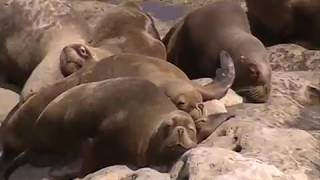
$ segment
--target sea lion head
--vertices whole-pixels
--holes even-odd
[[[177,158],[183,154],[183,153],[197,145],[196,128],[195,124],[193,120],[189,114],[185,112],[180,110],[176,110],[164,116],[164,119],[161,124],[156,134],[157,138],[158,147],[158,151],[160,154],[160,156],[169,161],[173,160]]]
[[[60,66],[62,74],[66,77],[73,73],[89,62],[95,61],[93,56],[91,52],[88,47],[82,44],[73,44],[65,46],[61,52],[60,57]]]
[[[234,54],[235,64],[237,75],[233,85],[234,90],[240,95],[244,97],[247,101],[255,103],[263,103],[267,101],[269,97],[271,89],[271,76],[272,72],[270,64],[268,58],[268,54],[263,45],[259,42],[254,43],[250,42],[243,46],[249,46],[247,47],[243,47],[241,52]]]
[[[205,114],[205,109],[203,103],[203,99],[201,93],[190,84],[189,84],[182,80],[173,80],[167,84],[166,89],[166,95],[171,99],[178,109],[182,110],[188,113],[192,116],[193,119],[199,119],[199,118],[204,116]]]

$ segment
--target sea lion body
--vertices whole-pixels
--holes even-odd
[[[59,51],[62,47],[71,42],[78,43],[84,43],[88,33],[88,29],[83,21],[77,17],[77,16],[69,6],[67,1],[61,0],[56,1],[52,0],[39,1],[29,0],[5,0],[0,3],[0,11],[2,12],[0,16],[0,43],[0,70],[10,83],[11,82],[23,87],[23,85],[35,67],[44,60],[49,61],[55,58],[59,60]]]
[[[216,83],[211,84],[213,89],[209,89],[213,92],[206,93],[209,91],[193,83],[188,78],[180,69],[170,63],[158,58],[135,54],[123,53],[99,60],[99,62],[90,64],[76,72],[65,81],[80,79],[81,83],[100,81],[102,80],[119,77],[140,77],[148,80],[152,82],[162,89],[167,96],[181,109],[192,114],[194,116],[198,118],[197,111],[203,108],[197,106],[202,103],[204,95],[209,95],[213,98],[216,96],[223,96],[231,84],[234,76],[233,72],[229,72],[233,70],[232,59],[226,55],[223,59],[223,63],[225,64],[225,69],[221,70],[225,75],[224,77],[219,77],[216,79]],[[223,84],[225,79],[227,84]],[[194,112],[197,108],[198,110]]]
[[[320,32],[320,17],[319,13],[320,9],[320,1],[316,0],[277,0],[279,1],[271,0],[246,0],[248,9],[248,15],[253,33],[260,39],[268,46],[281,43],[303,43],[308,48],[320,48],[319,40],[320,42],[319,30]]]
[[[27,145],[28,149],[62,153],[70,152],[70,149],[80,149],[87,140],[90,139],[90,145],[83,147],[86,149],[81,157],[84,158],[82,173],[84,175],[107,165],[112,165],[122,163],[135,165],[140,167],[151,164],[167,163],[179,157],[182,153],[196,145],[196,128],[191,116],[184,112],[178,110],[175,106],[162,92],[159,88],[149,81],[138,78],[117,78],[114,79],[90,83],[80,85],[65,92],[53,100],[42,112],[35,123],[32,129],[33,138]]]
[[[230,53],[235,65],[236,76],[232,88],[252,102],[265,102],[268,98],[270,91],[270,87],[271,69],[267,57],[267,51],[261,42],[251,34],[249,24],[245,13],[238,2],[228,0],[221,2],[217,2],[196,10],[185,17],[185,19],[177,23],[169,32],[163,40],[167,48],[168,54],[168,60],[176,65],[180,68],[192,79],[207,77],[215,77],[216,70],[219,66],[219,58],[218,54],[221,50],[225,50]]]
[[[190,113],[194,119],[198,119],[204,115],[202,104],[202,95],[197,91],[204,91],[202,86],[197,87],[191,82],[183,72],[173,65],[160,59],[146,56],[131,54],[119,54],[103,59],[98,62],[91,63],[69,76],[50,86],[43,88],[39,92],[19,103],[10,113],[6,118],[2,127],[3,131],[9,131],[5,134],[10,134],[9,138],[3,138],[8,140],[3,144],[9,149],[21,150],[25,146],[24,141],[28,141],[28,139],[32,139],[32,135],[30,138],[29,130],[45,107],[55,98],[59,95],[71,88],[85,83],[102,81],[108,79],[120,77],[138,77],[150,81],[162,89],[162,90],[174,103],[178,108]],[[216,83],[213,83],[212,87],[217,90],[219,94],[221,89],[227,90],[229,86],[223,87],[221,86],[224,82],[217,79]],[[232,59],[228,59],[227,62],[232,62]],[[20,142],[21,139],[27,139],[22,141]],[[228,84],[233,83],[228,81]]]
[[[97,24],[93,29],[93,36],[91,40],[91,45],[95,47],[99,47],[109,49],[113,54],[126,53],[132,53],[155,57],[163,59],[166,59],[166,49],[163,43],[161,42],[159,33],[155,26],[153,18],[146,12],[142,8],[138,3],[130,2],[125,2],[113,8],[108,9],[108,11],[101,15],[100,19]]]

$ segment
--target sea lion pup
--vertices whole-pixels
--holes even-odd
[[[195,121],[197,132],[197,142],[200,143],[207,138],[221,125],[225,122],[235,117],[235,115],[231,113],[220,113],[218,114],[212,114],[207,116],[203,118],[201,118]]]
[[[88,38],[88,43],[82,45],[91,50],[92,55],[97,56],[93,59],[98,60],[105,57],[124,52],[130,53],[134,53],[157,57],[164,59],[166,59],[166,48],[160,40],[159,34],[155,26],[152,17],[145,13],[138,4],[131,2],[127,2],[110,9],[102,14],[96,26],[92,27],[90,34],[90,38]],[[60,69],[58,61],[50,61],[50,63],[44,62],[35,69],[27,81],[22,91],[21,95],[23,99],[39,91],[40,88],[47,86],[63,78],[66,71],[69,76],[74,70],[69,71],[65,69]],[[65,67],[68,69],[73,69],[79,65],[75,64]]]
[[[142,8],[139,4],[131,1],[120,4],[113,8],[111,8],[106,12],[101,17],[94,29],[92,34],[93,36],[90,44],[94,47],[98,47],[105,48],[109,50],[114,54],[125,53],[132,53],[145,55],[159,58],[166,59],[166,49],[163,43],[161,42],[159,33],[155,26],[153,18],[146,12]]]
[[[83,148],[80,158],[84,158],[82,164],[81,177],[103,167],[118,164],[129,164],[141,167],[145,166],[171,163],[186,151],[191,148],[197,146],[196,135],[196,128],[191,116],[184,112],[177,109],[173,103],[165,96],[159,88],[149,81],[138,78],[118,78],[108,80],[80,85],[65,92],[56,98],[45,108],[32,128],[33,139],[28,146],[29,151],[40,151],[62,153],[67,153],[71,150]]]
[[[266,50],[262,43],[251,34],[249,25],[246,14],[241,7],[239,2],[231,0],[217,2],[196,10],[188,15],[171,30],[163,40],[167,48],[168,56],[168,60],[179,67],[187,74],[189,78],[193,79],[205,77],[214,77],[216,69],[219,67],[219,59],[218,53],[223,49],[230,53],[235,65],[236,75],[232,88],[245,98],[250,102],[264,102],[268,99],[270,92],[271,69],[269,63]]]
[[[0,71],[7,79],[8,81],[18,85],[21,87],[34,69],[41,61],[49,62],[59,58],[61,49],[66,45],[72,43],[80,43],[84,44],[88,34],[89,30],[85,22],[76,15],[65,0],[58,1],[54,0],[37,1],[31,0],[3,0],[0,4],[0,9],[1,13],[0,18]],[[45,71],[49,74],[52,71]]]
[[[85,44],[75,43],[76,44],[71,44],[64,47],[60,52],[60,58],[55,59],[49,62],[44,62],[37,66],[25,84],[22,90],[21,95],[21,99],[24,100],[30,96],[38,92],[42,88],[53,84],[63,78],[68,76],[87,64],[91,62],[97,61],[103,57],[107,57],[112,55],[112,53],[104,49],[97,48],[91,47]]]
[[[320,37],[319,33],[320,29],[320,18],[319,14],[320,8],[320,0],[280,0],[276,1],[264,0],[246,0],[247,5],[248,9],[248,15],[253,33],[255,35],[260,39],[268,46],[281,43],[288,43],[292,42],[301,44],[307,46],[307,48],[320,48]]]

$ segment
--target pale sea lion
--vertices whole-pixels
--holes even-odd
[[[71,150],[84,148],[80,157],[84,159],[80,177],[106,166],[123,163],[141,167],[149,165],[154,165],[171,163],[186,151],[191,148],[195,147],[197,143],[196,136],[196,128],[191,116],[184,112],[177,109],[173,103],[163,94],[161,90],[152,83],[148,81],[137,78],[118,78],[114,79],[80,85],[65,92],[53,100],[42,112],[30,131],[33,137],[27,144],[26,148],[30,151],[44,151],[62,153],[69,152]],[[5,176],[9,176],[9,171]]]
[[[42,88],[53,84],[61,79],[68,76],[87,64],[91,62],[97,61],[101,58],[111,56],[111,52],[103,49],[91,47],[85,44],[74,43],[76,44],[71,44],[67,45],[60,50],[60,54],[58,59],[55,59],[49,62],[43,62],[38,66],[34,70],[22,89],[21,95],[21,99],[24,100],[30,96],[38,92]]]
[[[98,60],[104,57],[124,52],[129,53],[134,53],[157,57],[164,59],[166,58],[166,48],[160,40],[159,34],[155,26],[152,17],[145,13],[138,4],[131,2],[127,2],[115,7],[109,9],[101,15],[100,19],[94,27],[90,31],[90,37],[87,44],[83,44],[83,46],[87,47],[95,57],[94,60]],[[64,71],[61,75],[58,61],[51,61],[50,63],[46,62],[39,65],[30,76],[23,89],[21,95],[23,99],[39,91],[40,88],[47,86],[63,78]],[[73,69],[79,65],[72,63],[67,68]],[[72,70],[66,74],[68,75],[75,70]],[[76,60],[80,60],[77,57]],[[65,71],[65,69],[61,70]]]
[[[271,78],[271,68],[269,63],[266,49],[260,41],[251,34],[247,17],[239,2],[230,0],[216,2],[198,9],[186,16],[185,19],[177,23],[169,32],[163,41],[167,47],[168,55],[168,60],[176,65],[180,68],[187,74],[189,78],[194,79],[205,77],[215,77],[216,70],[219,66],[219,58],[218,53],[223,49],[230,53],[235,65],[236,77],[232,86],[235,91],[251,102],[266,102],[270,94]]]
[[[319,13],[320,9],[320,0],[276,0],[278,1],[270,0],[246,0],[247,5],[248,9],[248,15],[253,33],[255,35],[265,43],[265,45],[269,46],[281,43],[297,43],[302,45],[310,49],[320,48],[320,37],[319,33],[320,29],[320,17]]]
[[[65,0],[47,0],[43,1],[25,0],[4,0],[0,2],[0,9],[1,13],[0,18],[0,70],[3,76],[5,76],[8,81],[18,85],[21,87],[36,66],[42,61],[51,61],[55,59],[59,59],[61,49],[66,45],[72,43],[84,43],[87,37],[89,30],[83,20],[76,15]]]

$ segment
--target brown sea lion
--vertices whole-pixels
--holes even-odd
[[[320,29],[320,17],[319,13],[320,9],[320,0],[250,0],[246,0],[247,5],[248,9],[248,15],[253,33],[255,35],[260,39],[268,46],[281,43],[297,43],[311,49],[320,48],[320,37],[319,33]]]
[[[83,148],[80,158],[83,158],[82,164],[83,164],[80,177],[106,166],[124,163],[141,167],[149,165],[167,164],[172,162],[189,149],[195,147],[197,143],[196,136],[196,128],[191,116],[184,112],[177,109],[173,103],[165,96],[159,88],[149,81],[138,78],[117,78],[108,80],[80,85],[65,92],[53,100],[42,112],[30,131],[33,137],[27,144],[27,149],[33,151],[47,151],[51,152],[64,153]],[[9,172],[5,175],[9,177]]]
[[[206,117],[199,119],[195,121],[197,132],[197,139],[198,143],[202,142],[204,140],[208,137],[222,124],[230,119],[235,117],[235,115],[231,113],[220,113],[216,114],[212,114]]]
[[[90,44],[94,47],[98,47],[105,48],[109,50],[114,54],[125,53],[132,53],[145,55],[159,58],[166,59],[166,49],[163,43],[161,42],[159,33],[155,26],[153,18],[146,12],[143,9],[139,4],[131,1],[128,1],[117,6],[113,8],[108,9],[105,13],[101,15],[100,19],[97,23],[92,34],[93,36]]]
[[[221,52],[222,56],[221,61],[224,69],[219,69],[217,74],[220,74],[209,87],[213,89],[206,89],[203,87],[192,83],[182,71],[170,63],[157,58],[146,56],[131,54],[123,54],[115,55],[87,65],[71,75],[52,85],[42,89],[37,93],[18,104],[9,114],[6,118],[1,127],[1,131],[8,135],[3,138],[4,151],[18,151],[22,149],[26,146],[25,142],[34,137],[29,133],[35,121],[46,106],[55,98],[62,93],[73,87],[86,83],[95,82],[118,77],[126,77],[131,76],[143,78],[152,82],[162,89],[165,94],[171,99],[178,108],[190,113],[193,118],[197,119],[205,115],[203,110],[202,97],[218,97],[223,96],[230,86],[234,77],[234,72],[232,60],[225,52]]]
[[[42,61],[52,61],[55,59],[59,59],[61,49],[66,45],[72,43],[85,43],[89,33],[89,29],[83,20],[79,18],[69,5],[67,0],[47,0],[43,1],[25,0],[4,0],[0,2],[0,12],[1,10],[0,20],[0,73],[8,80],[6,81],[19,85],[21,88],[35,67]]]
[[[167,47],[168,55],[168,60],[176,65],[180,68],[187,74],[189,78],[193,79],[205,77],[215,77],[216,70],[219,66],[219,58],[218,53],[223,49],[230,52],[231,56],[234,61],[236,76],[232,88],[238,93],[244,97],[250,102],[264,102],[268,99],[270,92],[271,69],[269,63],[266,50],[262,43],[251,34],[247,17],[239,2],[231,0],[226,0],[211,4],[196,10],[187,15],[184,20],[178,22],[176,26],[171,29],[163,41]]]
[[[122,54],[113,56],[109,58],[102,59],[103,63],[98,63],[88,67],[78,73],[81,79],[89,78],[88,82],[107,79],[109,78],[127,76],[134,76],[146,78],[162,88],[167,96],[182,110],[191,113],[195,119],[199,118],[198,111],[193,112],[194,109],[203,109],[203,107],[198,107],[203,100],[220,98],[224,95],[231,85],[234,78],[234,69],[232,60],[226,52],[221,52],[221,59],[222,69],[219,69],[217,74],[216,81],[207,86],[211,88],[204,88],[192,82],[188,78],[183,72],[173,65],[160,59],[148,56],[129,54]]]

